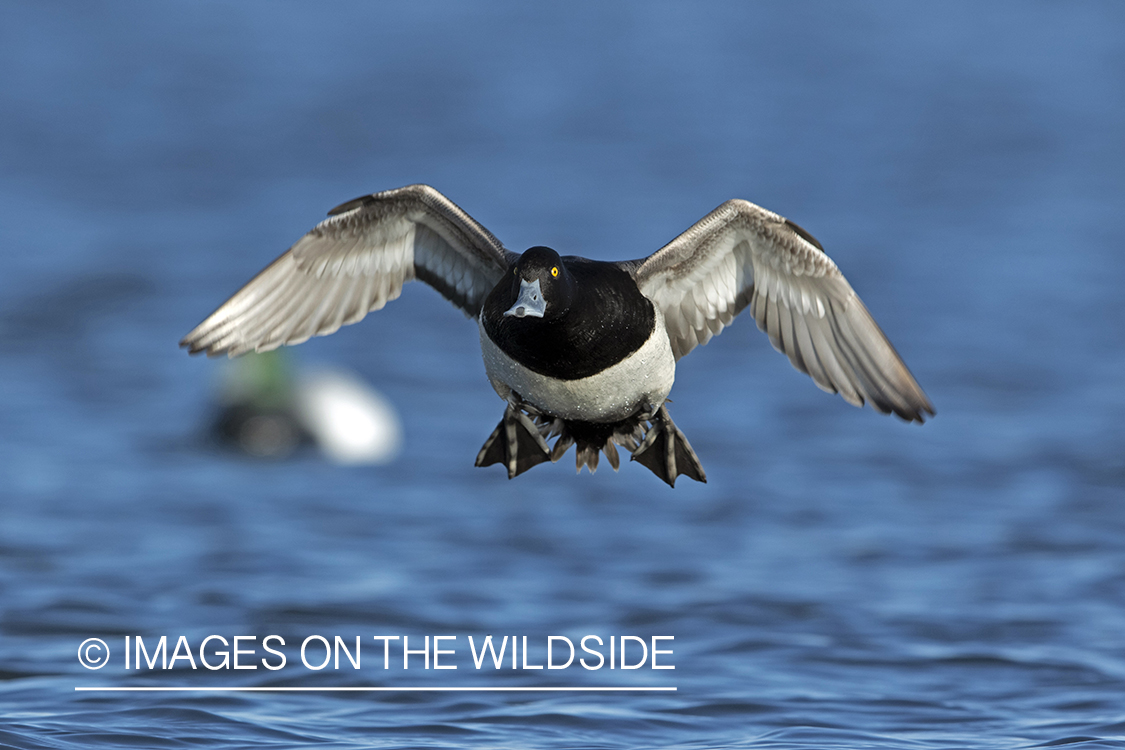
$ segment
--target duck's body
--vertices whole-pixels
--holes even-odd
[[[486,299],[478,319],[485,370],[496,392],[510,405],[503,421],[478,455],[477,465],[504,463],[511,477],[549,458],[555,460],[576,442],[577,465],[597,469],[599,453],[604,451],[616,470],[619,462],[615,445],[623,445],[636,455],[647,430],[642,427],[660,412],[675,379],[675,360],[661,312],[641,293],[633,277],[616,265],[574,257],[561,258],[550,248],[538,247],[529,249]],[[705,476],[693,453],[679,471],[704,482]],[[535,439],[537,431],[541,437],[558,437],[554,449],[547,451],[546,442]],[[677,473],[674,465],[656,473],[673,482]],[[521,411],[534,416],[534,428],[518,415]],[[541,298],[543,309],[528,312]]]
[[[534,248],[527,252],[541,255],[574,282],[574,297],[553,316],[549,304],[547,317],[504,315],[519,300],[519,273],[511,273],[509,283],[500,282],[487,298],[478,319],[484,363],[490,380],[500,396],[507,399],[512,390],[541,411],[565,420],[602,423],[619,421],[634,415],[642,403],[659,405],[665,400],[674,382],[675,363],[661,314],[640,292],[632,278],[615,265],[572,257],[560,258],[547,248]]]
[[[641,347],[601,371],[577,378],[561,378],[526,367],[503,350],[487,333],[482,320],[479,324],[484,363],[489,380],[501,398],[507,400],[513,391],[518,394],[529,394],[523,400],[545,413],[567,420],[600,423],[618,421],[634,414],[641,404],[662,404],[674,383],[675,363],[666,333],[657,330]],[[657,317],[657,322],[662,325],[663,317]],[[577,354],[583,349],[575,348]]]
[[[476,464],[504,463],[511,478],[544,460],[556,460],[576,442],[578,467],[596,468],[600,450],[618,467],[617,444],[671,485],[680,474],[706,481],[698,459],[663,407],[674,381],[675,361],[720,331],[747,305],[775,345],[825,390],[841,393],[847,401],[921,422],[934,409],[848,284],[811,236],[787,220],[744,201],[728,201],[660,251],[642,260],[610,263],[560,256],[549,248],[535,247],[520,255],[507,251],[491,234],[431,187],[416,185],[363,197],[341,206],[188,335],[181,345],[211,354],[266,350],[332,332],[397,297],[404,282],[415,277],[426,281],[477,321],[486,372],[496,392],[507,402],[504,418],[480,451]]]

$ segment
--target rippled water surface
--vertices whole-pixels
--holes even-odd
[[[5,5],[0,17],[0,747],[543,747],[984,748],[1125,746],[1125,305],[1125,13],[1120,3],[858,4],[511,5],[249,4]],[[828,248],[934,401],[939,416],[922,428],[848,406],[792,370],[747,317],[681,362],[671,410],[707,468],[709,482],[668,488],[639,465],[575,476],[567,459],[512,480],[471,464],[503,409],[484,377],[474,325],[422,284],[361,324],[293,350],[293,362],[350,368],[378,387],[401,413],[406,438],[398,461],[384,467],[340,468],[308,448],[287,462],[259,462],[221,451],[204,437],[222,364],[177,352],[180,336],[335,205],[363,193],[415,182],[435,184],[515,250],[538,244],[606,260],[646,256],[730,196],[750,199],[800,222]],[[675,670],[474,669],[467,637],[529,636],[529,663],[542,665],[548,636],[669,636]],[[285,638],[283,670],[124,669],[125,637],[185,639],[195,651],[206,636],[257,636],[256,664],[269,634]],[[676,692],[75,692],[76,687],[676,687]],[[452,670],[400,669],[398,640],[385,671],[377,635],[450,636]],[[310,635],[362,641],[362,668],[304,668],[299,644]],[[103,638],[113,654],[106,669],[84,670],[75,655],[85,638]]]

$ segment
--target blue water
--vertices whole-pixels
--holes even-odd
[[[809,4],[338,4],[249,3],[5,4],[0,19],[0,748],[452,747],[919,748],[1125,747],[1125,136],[1125,7],[1119,3]],[[708,470],[709,484],[668,487],[638,465],[574,476],[569,457],[515,479],[471,463],[503,410],[483,375],[474,325],[422,284],[361,324],[294,350],[298,362],[352,368],[378,387],[399,409],[407,437],[399,461],[384,467],[340,469],[307,449],[288,462],[257,462],[218,450],[204,436],[221,364],[178,352],[178,338],[335,205],[363,193],[415,182],[435,184],[515,250],[538,244],[605,260],[646,256],[728,197],[745,197],[800,222],[828,248],[932,398],[939,416],[921,428],[848,406],[795,372],[746,318],[680,363],[672,412]],[[673,670],[474,670],[466,638],[528,635],[534,665],[550,636],[671,636]],[[284,670],[124,669],[124,638],[186,637],[193,649],[208,635],[284,636]],[[672,686],[677,692],[77,693],[77,687]],[[375,635],[454,636],[456,671],[395,668],[384,670]],[[308,636],[364,638],[362,669],[305,669],[298,646]],[[80,642],[101,637],[114,653],[108,668],[89,672],[75,658]]]

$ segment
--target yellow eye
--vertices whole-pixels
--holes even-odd
[[[559,270],[557,266],[556,267],[552,267],[551,272],[552,277],[557,277],[559,273]]]

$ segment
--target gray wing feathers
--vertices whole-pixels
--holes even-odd
[[[356,322],[400,295],[404,283],[417,278],[430,284],[467,314],[475,317],[485,297],[507,268],[510,255],[493,236],[439,192],[423,184],[361,197],[339,207],[185,337],[181,344],[193,351],[234,356],[250,351],[265,351],[334,332],[342,326]]]
[[[837,393],[854,406],[868,402],[881,413],[894,412],[905,419],[919,421],[934,413],[932,405],[835,264],[806,231],[777,215],[745,201],[728,201],[657,253],[644,260],[621,264],[633,273],[643,293],[662,309],[674,355],[680,358],[721,331],[747,305],[761,330],[767,333],[774,347],[786,354],[795,368],[810,375],[821,389]]]

